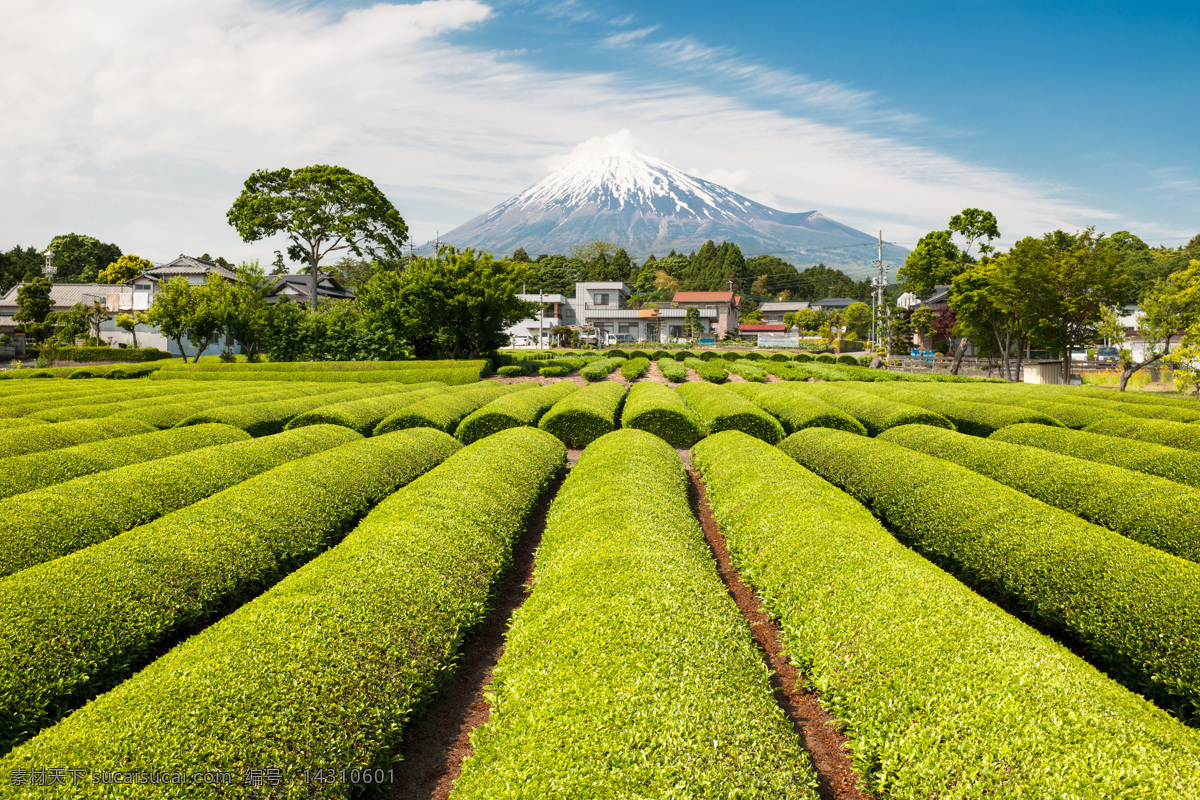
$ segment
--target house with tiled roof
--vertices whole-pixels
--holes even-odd
[[[310,274],[286,274],[270,276],[275,282],[267,297],[267,302],[274,304],[285,298],[289,301],[308,305],[311,298]],[[356,294],[344,287],[331,274],[318,274],[317,298],[354,300]]]
[[[110,298],[115,298],[128,288],[121,284],[52,284],[50,293],[51,313],[66,311],[78,303],[93,304],[98,299],[107,306]],[[16,324],[12,319],[19,309],[17,302],[17,296],[22,284],[17,284],[0,297],[0,333],[10,335],[14,332]]]
[[[740,298],[731,291],[716,292],[706,291],[684,291],[675,293],[672,299],[672,306],[678,309],[696,308],[700,311],[702,320],[709,320],[708,325],[717,338],[722,338],[731,333],[737,334],[738,328],[738,312],[740,305]]]

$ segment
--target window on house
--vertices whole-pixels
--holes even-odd
[[[609,295],[605,293],[606,294],[595,294],[594,296],[596,304],[602,306],[608,305],[609,301]]]

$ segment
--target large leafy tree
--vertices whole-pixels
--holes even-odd
[[[177,277],[169,281],[160,289],[145,316],[146,322],[177,344],[186,364],[187,356],[183,343],[185,339],[198,349],[195,359],[223,332],[232,302],[232,288],[221,276],[209,274],[204,285],[193,285],[184,278]]]
[[[49,279],[42,277],[36,277],[19,288],[16,300],[18,309],[13,318],[14,322],[21,323],[24,330],[40,341],[44,337],[44,325],[52,307],[50,295],[52,285]]]
[[[54,253],[54,261],[57,282],[95,282],[99,273],[121,257],[122,251],[117,245],[101,242],[93,237],[72,233],[53,237],[47,249]]]
[[[267,327],[270,307],[266,300],[273,282],[265,276],[258,261],[242,263],[236,270],[237,279],[227,293],[219,293],[218,301],[224,303],[222,327],[227,335],[242,348],[243,353],[252,359],[261,351]]]
[[[7,251],[0,254],[0,292],[5,292],[24,279],[41,275],[43,261],[43,257],[34,246],[23,247],[18,245]]]
[[[97,278],[99,283],[117,284],[124,283],[153,268],[153,263],[149,260],[133,254],[124,254],[100,272]]]
[[[257,171],[248,178],[241,194],[227,213],[227,219],[245,241],[251,242],[282,233],[292,241],[287,253],[292,260],[307,262],[309,266],[312,310],[317,308],[317,285],[320,261],[331,252],[346,250],[361,258],[366,254],[376,258],[400,259],[402,245],[408,238],[407,226],[393,205],[371,180],[338,166],[316,165],[294,170]]]
[[[395,328],[399,337],[411,342],[418,356],[442,356],[450,358],[473,358],[496,350],[506,343],[505,329],[537,313],[537,304],[520,300],[515,294],[521,290],[521,270],[506,260],[496,260],[489,254],[467,249],[461,251],[444,246],[436,258],[416,258],[403,274],[383,273],[373,278],[359,302],[363,304],[363,315]]]

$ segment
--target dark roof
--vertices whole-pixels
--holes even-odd
[[[51,284],[50,298],[53,310],[63,310],[81,302],[93,302],[97,297],[103,298],[110,293],[118,293],[129,288],[122,284],[67,284]],[[16,284],[0,298],[0,312],[14,313],[17,308],[17,293],[23,284]]]
[[[834,308],[847,307],[852,304],[860,301],[848,298],[827,298],[829,299],[818,300],[811,302],[810,307],[825,308]]]
[[[205,275],[209,273],[215,273],[229,280],[236,280],[236,272],[213,262],[198,259],[181,254],[178,258],[145,271],[137,277],[147,277],[156,281],[175,276],[190,275]]]
[[[268,298],[277,298],[281,294],[285,294],[290,298],[307,301],[311,299],[310,288],[311,275],[307,274],[287,274],[270,276],[277,280],[268,294]],[[348,299],[355,299],[354,293],[344,287],[330,274],[320,273],[318,277],[318,287],[317,294],[319,298]],[[326,282],[332,286],[320,285]],[[284,293],[285,287],[291,291]]]

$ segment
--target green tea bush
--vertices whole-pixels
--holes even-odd
[[[726,368],[730,371],[748,381],[757,382],[765,382],[767,374],[763,367],[756,364],[752,361],[748,360],[739,360],[727,364]]]
[[[580,376],[590,382],[594,382],[603,380],[614,370],[626,363],[626,358],[619,357],[610,357],[594,361],[580,370]]]
[[[449,393],[440,393],[406,406],[384,418],[374,429],[374,435],[378,436],[392,431],[417,427],[430,427],[451,435],[468,415],[500,397],[510,394],[532,390],[537,385],[532,383],[505,384],[486,382]]]
[[[862,423],[870,436],[876,436],[884,430],[904,424],[924,424],[954,430],[954,424],[940,414],[909,404],[885,399],[859,390],[825,384],[799,384],[796,390],[802,390],[847,413]]]
[[[665,379],[673,383],[681,383],[687,381],[687,374],[688,370],[686,365],[671,358],[659,358],[656,363]]]
[[[272,436],[208,447],[78,478],[0,500],[0,517],[6,521],[0,532],[0,577],[80,550],[193,503],[286,462],[362,438],[350,429],[333,426],[313,426]]]
[[[151,432],[153,428],[146,423],[128,419],[99,418],[67,421],[53,424],[33,425],[5,431],[0,440],[0,458],[5,459],[28,454],[48,451],[94,441],[123,437]]]
[[[509,366],[502,366],[497,370],[497,374],[502,377],[519,377],[527,374],[527,368],[522,365],[511,365]]]
[[[1123,537],[950,462],[892,444],[828,429],[806,429],[790,436],[781,446],[788,455],[866,504],[902,539],[932,556],[978,590],[1011,605],[1044,630],[1078,644],[1098,666],[1142,694],[1176,710],[1183,718],[1195,718],[1200,710],[1200,566]]]
[[[561,381],[528,390],[501,396],[488,403],[464,418],[455,431],[455,437],[466,445],[502,430],[515,427],[536,426],[544,414],[558,401],[580,389],[574,382]]]
[[[863,789],[875,796],[911,800],[999,797],[1026,800],[1062,797],[1188,798],[1200,776],[1200,736],[1112,681],[1067,650],[1006,613],[900,543],[859,503],[767,445],[733,431],[705,439],[691,453],[704,478],[709,500],[736,564],[780,624],[785,645],[808,686],[844,727]],[[897,473],[878,473],[879,482],[889,480],[901,496],[908,467]],[[839,445],[833,443],[822,460],[833,468]],[[855,440],[836,433],[829,440]],[[944,496],[962,497],[953,489]]]
[[[841,354],[836,359],[836,363],[852,366],[858,366],[858,358],[849,354]]]
[[[41,355],[51,360],[72,361],[80,363],[121,361],[119,362],[139,362],[174,359],[175,357],[168,353],[154,348],[113,348],[105,346],[91,347],[58,346],[52,348],[44,347]]]
[[[985,437],[1006,426],[1024,423],[1039,424],[1054,427],[1063,427],[1062,423],[1051,416],[1033,409],[996,403],[964,401],[900,386],[894,383],[882,384],[856,385],[857,390],[871,393],[884,398],[920,407],[941,415],[952,422],[959,432],[979,437]]]
[[[643,377],[649,368],[649,360],[643,357],[637,357],[628,361],[620,367],[621,374],[626,380],[633,381]]]
[[[1147,545],[1191,561],[1200,561],[1200,491],[1162,478],[995,439],[983,439],[921,425],[895,427],[878,437],[928,455],[945,459],[1084,519]],[[1171,509],[1169,515],[1163,515],[1163,507]]]
[[[292,381],[348,383],[391,383],[406,384],[425,383],[435,381],[453,385],[479,382],[490,373],[490,364],[485,360],[474,366],[439,369],[373,370],[262,371],[258,370],[225,373],[221,371],[161,370],[150,376],[153,380],[230,381],[239,380],[288,382]],[[226,365],[233,368],[242,365]]]
[[[423,429],[356,441],[278,466],[210,497],[84,550],[21,572],[0,583],[0,648],[12,648],[12,656],[0,668],[0,740],[43,726],[55,706],[74,696],[87,696],[128,675],[131,665],[177,631],[195,628],[259,592],[342,537],[373,506],[459,449],[459,443],[442,433]],[[172,433],[199,431],[193,427]]]
[[[253,436],[258,437],[282,432],[292,419],[305,412],[336,403],[379,396],[390,393],[403,393],[404,387],[399,385],[393,386],[368,385],[325,394],[291,397],[282,400],[235,405],[225,405],[198,412],[180,421],[179,426],[209,423],[223,423],[245,430]]]
[[[774,445],[784,438],[784,432],[779,422],[748,399],[721,387],[698,381],[679,385],[675,391],[698,416],[709,434],[727,430],[740,430]]]
[[[1200,451],[1200,425],[1189,424],[1164,420],[1157,420],[1114,417],[1093,423],[1084,429],[1088,432],[1110,436],[1115,436],[1134,439],[1191,451]]]
[[[619,348],[614,348],[607,351],[605,355],[608,359],[618,358],[627,360],[630,357],[628,352]]]
[[[697,356],[695,354],[687,350],[682,350],[674,353],[673,358],[677,361],[682,362],[689,358],[694,358]]]
[[[790,725],[773,701],[768,672],[743,618],[713,568],[712,557],[689,506],[686,474],[676,454],[665,443],[641,431],[621,430],[600,438],[585,451],[555,498],[537,555],[537,589],[514,616],[492,688],[498,713],[472,735],[473,751],[455,785],[455,795],[463,800],[555,796],[557,786],[585,786],[590,797],[818,798],[812,768]]]
[[[869,368],[872,360],[873,360],[873,356],[869,354],[859,356],[856,360],[857,365],[864,368]]]
[[[645,359],[648,361],[652,358],[647,351],[639,349],[631,351],[628,357],[630,360],[637,359]]]
[[[350,428],[365,436],[371,436],[376,427],[387,417],[419,402],[446,394],[465,392],[474,390],[477,384],[469,384],[458,387],[447,387],[442,384],[433,383],[429,384],[412,384],[413,390],[327,404],[299,414],[288,422],[284,429],[292,429],[317,424],[332,424]]]
[[[813,361],[813,357],[810,353],[801,352],[794,355],[794,361],[801,363],[809,362]]]
[[[209,394],[191,396],[184,400],[174,397],[162,400],[156,405],[139,404],[135,408],[118,412],[113,418],[130,418],[140,420],[160,429],[173,427],[195,414],[213,409],[220,409],[231,405],[273,402],[293,398],[330,394],[344,388],[339,384],[311,384],[307,383],[269,384],[234,383],[247,388],[241,391],[226,388]]]
[[[655,351],[650,355],[651,360],[656,361],[660,359],[667,358],[672,358],[671,352],[664,350],[660,349]]]
[[[83,476],[220,444],[225,444],[250,438],[245,432],[225,425],[203,425],[179,430],[157,431],[92,442],[0,460],[0,499],[39,489]]]
[[[707,361],[691,357],[684,362],[687,367],[695,372],[703,380],[712,383],[723,383],[728,377],[728,373],[724,366],[726,362],[722,359],[714,359]]]
[[[566,366],[548,366],[540,368],[539,373],[540,377],[565,377],[572,370]]]
[[[710,360],[721,358],[721,354],[717,352],[713,351],[702,351],[697,356],[700,360],[707,361],[712,361]]]
[[[776,362],[787,362],[792,360],[788,353],[777,352],[770,355],[769,360]]]
[[[740,359],[744,357],[744,353],[733,351],[727,351],[719,355],[720,357],[727,361],[735,361]]]
[[[106,371],[103,377],[109,379],[130,379],[144,377],[153,373],[162,368],[162,363],[143,363],[145,364],[127,365],[122,365]]]
[[[779,383],[767,386],[752,398],[759,407],[779,420],[786,435],[808,427],[823,427],[834,428],[865,436],[867,432],[863,425],[850,415],[807,393],[793,390],[789,384]]]
[[[834,364],[836,360],[832,354],[826,353],[820,353],[815,356],[814,360],[818,362],[829,364]]]
[[[705,435],[705,428],[700,418],[682,399],[678,394],[665,386],[651,381],[645,381],[632,386],[625,404],[621,420],[621,427],[643,430],[660,438],[675,448],[688,448]]]
[[[302,787],[306,772],[387,766],[406,724],[452,669],[459,644],[485,614],[496,578],[511,561],[511,547],[546,487],[565,465],[563,445],[539,430],[521,428],[503,431],[462,450],[382,502],[345,539],[256,598],[188,639],[135,675],[0,759],[3,773],[41,763],[86,763],[93,770],[127,769],[133,753],[139,771],[218,770],[241,774],[270,765],[281,770],[284,787]],[[74,798],[110,797],[111,786],[88,782],[72,788]],[[342,782],[333,786],[311,784],[303,791],[322,796],[347,796],[354,787]],[[182,788],[211,797],[228,797],[228,786]]]
[[[1014,425],[998,431],[989,438],[994,440],[1034,447],[1081,459],[1116,466],[1200,488],[1200,454],[1163,445],[1081,431],[1056,430],[1034,425]]]
[[[552,434],[570,448],[583,448],[599,437],[615,429],[621,405],[625,397],[625,387],[618,383],[610,381],[602,381],[588,386],[561,399],[539,421],[539,428]]]

